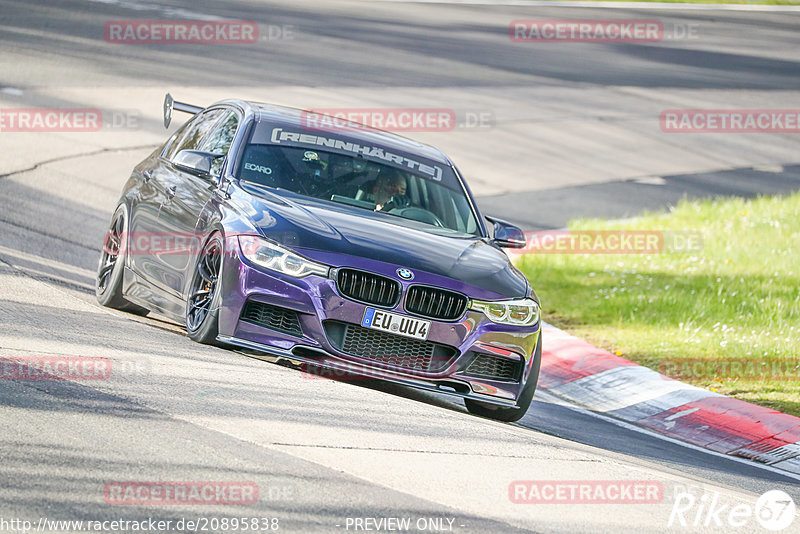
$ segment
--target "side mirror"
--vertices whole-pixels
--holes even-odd
[[[486,219],[494,224],[493,231],[493,237],[492,241],[501,247],[508,248],[523,248],[526,244],[526,239],[523,231],[519,228],[503,220],[487,216]]]
[[[201,177],[207,178],[212,176],[212,169],[216,160],[224,156],[207,152],[192,150],[181,150],[176,156],[173,161],[174,165],[182,170]]]

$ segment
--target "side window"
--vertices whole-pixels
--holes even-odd
[[[214,109],[214,110],[202,112],[195,117],[184,127],[183,132],[172,144],[165,155],[166,158],[171,160],[182,150],[199,150],[197,148],[217,121],[227,112],[223,109]]]
[[[229,150],[239,124],[239,119],[235,113],[229,112],[228,116],[220,120],[217,127],[205,138],[198,149],[202,151],[209,152],[223,156],[227,156]],[[225,158],[221,157],[214,162],[211,171],[211,175],[218,176]]]
[[[198,149],[204,151],[222,155],[227,155],[237,129],[239,123],[239,119],[235,113],[230,112],[227,118],[223,119],[217,128],[216,128],[207,136]]]
[[[173,152],[174,148],[176,147],[178,142],[183,136],[186,131],[191,125],[191,121],[187,121],[173,134],[165,144],[160,156],[170,159],[174,155]]]

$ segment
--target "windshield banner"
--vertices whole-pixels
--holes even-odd
[[[297,132],[286,131],[282,128],[273,128],[269,141],[275,144],[297,144],[327,147],[337,150],[349,152],[401,166],[425,175],[436,181],[442,181],[442,170],[439,166],[426,164],[399,154],[389,152],[380,147],[369,146],[336,138]]]

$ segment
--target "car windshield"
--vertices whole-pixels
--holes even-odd
[[[360,156],[305,148],[251,143],[246,146],[238,170],[238,178],[243,181],[292,192],[300,195],[383,213],[417,222],[433,231],[447,230],[472,235],[479,235],[479,229],[465,192],[460,186],[456,188],[405,169],[368,160]]]

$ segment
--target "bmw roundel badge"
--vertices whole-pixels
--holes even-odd
[[[399,268],[396,272],[399,277],[404,280],[409,281],[414,279],[414,274],[410,269],[404,268]]]

